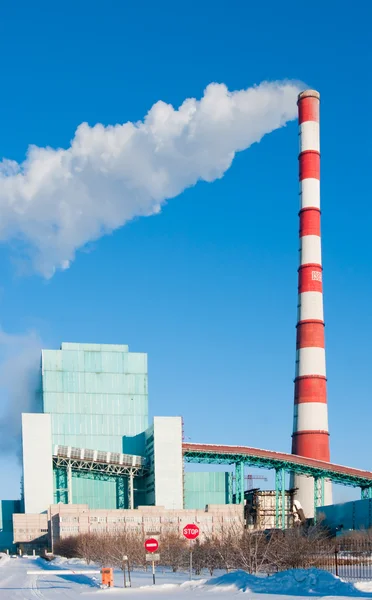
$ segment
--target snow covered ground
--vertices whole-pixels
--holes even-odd
[[[307,571],[300,570],[283,572],[269,577],[254,577],[242,571],[238,571],[212,578],[189,581],[186,573],[171,574],[158,569],[156,586],[152,586],[151,573],[135,572],[132,577],[132,588],[123,589],[123,574],[119,571],[115,572],[115,588],[103,590],[99,586],[99,575],[68,575],[63,572],[67,569],[85,570],[93,568],[78,560],[67,561],[61,558],[49,564],[40,559],[26,558],[12,558],[1,556],[0,561],[0,600],[104,600],[108,598],[115,600],[185,600],[199,599],[210,600],[225,600],[238,597],[248,600],[277,600],[307,598],[336,598],[340,600],[348,598],[372,598],[372,582],[353,584],[344,582],[330,574],[315,569]],[[27,570],[43,569],[43,575],[27,575]],[[47,572],[56,568],[61,569],[61,573],[57,575]]]

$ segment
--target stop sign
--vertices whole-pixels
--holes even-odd
[[[147,552],[153,553],[157,551],[159,546],[159,545],[156,539],[152,538],[146,540],[144,545]]]
[[[183,534],[186,539],[192,540],[196,539],[199,535],[200,531],[199,532],[199,527],[194,524],[187,524],[183,529]]]

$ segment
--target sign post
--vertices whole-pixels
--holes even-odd
[[[124,584],[124,588],[129,587],[131,587],[131,580],[129,563],[127,554],[126,556],[125,554],[122,559],[123,563],[122,570],[123,568]],[[126,574],[126,569],[128,569],[128,585],[127,587]]]
[[[193,564],[192,557],[193,559],[192,544],[193,540],[194,540],[199,536],[200,532],[199,527],[194,524],[187,524],[183,529],[183,533],[184,537],[190,541],[190,560],[189,571],[190,569],[189,577],[191,581],[192,579],[192,574]]]
[[[155,586],[155,560],[159,560],[160,556],[156,555],[152,554],[155,553],[158,549],[159,545],[156,539],[152,538],[146,540],[144,545],[147,552],[151,554],[146,556],[146,560],[151,561],[152,563],[152,567],[153,583]]]

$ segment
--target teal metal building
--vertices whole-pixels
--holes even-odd
[[[317,518],[321,521],[323,525],[327,527],[334,533],[341,534],[356,530],[370,530],[372,527],[372,497],[365,499],[357,500],[317,508]]]
[[[21,509],[21,504],[19,500],[0,500],[0,552],[7,551],[15,551],[15,546],[13,543],[13,528],[12,515],[15,513],[19,513]]]
[[[184,479],[184,509],[204,509],[209,504],[229,504],[229,472],[213,471],[215,472],[185,472]]]
[[[130,352],[127,345],[112,345],[63,343],[60,350],[42,350],[40,397],[42,412],[51,414],[52,442],[55,445],[145,456],[145,431],[148,427],[147,354]],[[91,508],[126,508],[128,495],[124,478],[73,471],[72,476],[73,503],[88,503]],[[54,469],[54,501],[67,503],[67,474],[65,469]],[[141,503],[141,482],[138,483],[136,504]]]

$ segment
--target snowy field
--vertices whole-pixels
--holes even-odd
[[[288,571],[268,577],[255,577],[239,571],[212,578],[189,581],[187,574],[176,574],[166,573],[158,569],[156,586],[152,585],[151,573],[135,572],[132,577],[132,588],[123,589],[123,574],[119,571],[115,572],[115,588],[103,590],[99,587],[100,575],[66,575],[62,570],[71,569],[85,570],[92,569],[79,560],[68,561],[61,559],[48,563],[40,559],[26,558],[10,558],[3,555],[0,560],[0,600],[77,600],[103,600],[107,598],[118,600],[128,599],[137,600],[187,600],[203,598],[205,600],[223,600],[239,597],[249,600],[279,600],[301,598],[361,598],[372,598],[372,582],[353,584],[344,582],[330,574],[318,570],[301,571]],[[27,575],[27,570],[44,570],[43,575]],[[57,575],[51,574],[47,570],[61,568],[61,573]]]

